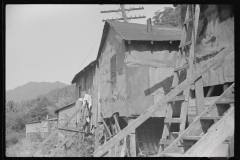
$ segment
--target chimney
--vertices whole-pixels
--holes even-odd
[[[151,18],[147,19],[147,33],[153,33],[152,26]]]

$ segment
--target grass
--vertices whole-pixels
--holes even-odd
[[[66,147],[68,148],[63,147],[57,152],[55,153],[54,157],[92,157],[92,155],[94,151],[94,135],[89,135],[84,138],[84,141],[80,141],[79,137],[77,135],[74,139],[72,144],[68,146]],[[6,148],[6,156],[9,157],[26,157],[32,150],[36,148],[39,143],[43,140],[41,137],[36,136],[37,139],[36,142],[33,142],[28,139],[24,138],[20,139],[17,139],[17,143],[11,145]],[[37,152],[36,152],[35,156],[37,157],[41,157],[44,155],[48,155],[50,150],[54,147],[57,142],[57,136],[55,136],[55,137],[44,145],[42,149]]]

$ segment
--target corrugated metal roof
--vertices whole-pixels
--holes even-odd
[[[116,22],[112,21],[108,21],[109,25],[114,28],[117,33],[125,40],[131,40],[150,41],[167,41],[172,40],[172,41],[181,39],[181,29],[171,28],[158,28],[154,26],[152,26],[153,33],[147,33],[147,25],[141,24],[132,23]]]
[[[56,110],[55,109],[55,113],[56,113],[65,108],[69,107],[73,105],[75,105],[75,101],[74,103],[67,105]]]

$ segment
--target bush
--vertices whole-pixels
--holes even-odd
[[[20,139],[24,137],[24,134],[22,133],[15,132],[11,132],[7,134],[6,135],[6,147],[10,147],[9,146],[17,144],[19,142],[19,138]]]

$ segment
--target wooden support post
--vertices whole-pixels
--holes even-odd
[[[170,123],[166,123],[164,126],[162,135],[161,139],[167,139],[168,134],[169,136],[170,130]],[[168,108],[167,109],[167,113],[166,118],[172,118],[173,112],[172,105],[170,104],[174,102],[171,102],[167,104]],[[159,154],[164,151],[164,144],[160,144],[159,152],[158,152]]]
[[[120,153],[120,157],[124,157],[126,152],[126,148],[127,150],[126,145],[126,138],[125,136],[122,148]]]
[[[206,97],[210,97],[215,87],[216,86],[211,86],[209,89],[208,93],[207,93]]]
[[[103,118],[102,113],[99,114],[101,115],[104,126],[109,136],[110,139],[112,136],[112,135],[104,119]],[[109,157],[111,157],[112,153],[112,149],[110,148],[108,152]],[[107,136],[105,136],[105,144],[107,141],[106,142]]]
[[[202,75],[200,78],[196,80],[195,85],[195,89],[197,105],[197,114],[199,115],[205,110],[204,99],[204,95],[203,86]],[[195,16],[194,14],[195,18],[194,25],[195,26],[193,32],[195,33],[195,37],[192,37],[193,43],[196,44],[197,34],[198,26],[198,22],[200,21],[198,21],[200,13],[200,6],[198,5],[196,5],[195,12]],[[192,45],[194,49],[191,51],[195,54],[197,53],[194,53],[196,49],[194,48],[195,46],[196,45]],[[192,73],[193,72],[190,72],[190,76]]]
[[[95,133],[95,145],[94,150],[96,151],[98,148],[99,144],[99,140],[100,128],[100,123],[98,122],[97,121],[97,125]]]
[[[195,91],[196,95],[197,109],[197,115],[200,115],[205,109],[204,99],[204,95],[203,86],[202,77],[200,77],[195,83]]]
[[[136,144],[135,133],[135,129],[131,131],[133,132],[130,133],[130,156],[132,157],[136,157]],[[134,120],[135,119],[129,119],[128,121],[128,125],[132,123]]]

